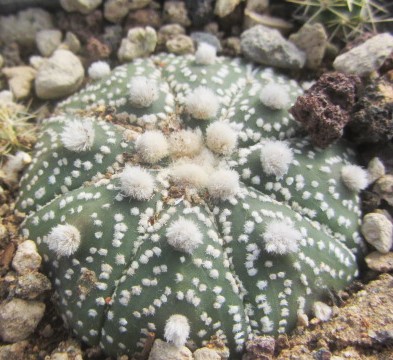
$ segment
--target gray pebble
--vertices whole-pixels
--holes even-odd
[[[371,38],[360,45],[338,56],[333,63],[334,68],[339,71],[350,74],[355,74],[359,76],[365,76],[379,69],[386,59],[393,51],[393,36],[388,33],[382,33]]]
[[[163,341],[157,338],[154,342],[153,346],[148,359],[149,360],[192,360],[193,358],[191,351],[185,346],[181,347],[177,347],[174,345]]]
[[[258,25],[242,33],[241,38],[241,45],[243,54],[249,59],[261,64],[283,68],[289,68],[298,69],[304,66],[306,59],[305,53],[297,48],[294,44],[286,40],[277,30],[266,27],[262,25]]]

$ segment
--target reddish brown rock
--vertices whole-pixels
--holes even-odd
[[[259,336],[251,340],[246,343],[246,354],[243,360],[270,360],[274,354],[275,346],[275,338],[268,336]]]
[[[162,24],[161,15],[157,10],[149,8],[145,8],[130,12],[127,17],[124,28],[126,34],[130,28],[137,27],[144,27],[149,26],[158,29]]]
[[[111,47],[106,44],[95,37],[90,37],[88,41],[86,46],[87,54],[88,54],[91,61],[95,61],[101,59],[105,59],[109,57],[111,53]]]
[[[330,72],[322,75],[319,79],[304,95],[299,97],[294,105],[290,110],[296,120],[300,122],[309,134],[314,145],[324,148],[331,144],[342,136],[344,127],[350,120],[351,111],[357,99],[357,95],[361,84],[360,78],[354,75],[348,75],[337,72]]]

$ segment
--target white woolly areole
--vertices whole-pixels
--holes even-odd
[[[221,155],[229,155],[236,149],[237,143],[237,133],[227,124],[223,122],[217,121],[208,126],[206,133],[206,143],[209,148],[214,152]]]
[[[136,107],[144,108],[150,106],[154,101],[158,99],[159,95],[159,90],[156,81],[143,76],[138,76],[131,78],[129,85],[130,89],[129,93],[130,97],[130,102]]]
[[[270,141],[270,140],[263,143],[261,148],[260,157],[262,167],[265,173],[269,175],[274,175],[280,178],[288,172],[289,167],[293,160],[293,153],[288,144],[282,141]]]
[[[261,90],[259,96],[260,101],[266,106],[274,110],[281,110],[289,108],[291,100],[287,91],[283,86],[273,83],[271,83],[264,86]]]
[[[368,179],[368,172],[359,166],[355,165],[344,165],[341,169],[341,178],[344,183],[346,187],[355,192],[359,192],[361,190],[365,189],[368,185],[369,180]]]
[[[65,125],[61,134],[60,137],[64,147],[71,151],[77,152],[81,152],[89,150],[92,146],[94,141],[95,133],[92,121],[90,120],[82,120],[84,121],[77,120],[73,120]]]
[[[185,102],[186,110],[191,116],[197,119],[203,120],[207,120],[215,117],[218,111],[219,107],[219,99],[215,93],[210,89],[203,86],[199,86],[192,91],[186,98]]]
[[[182,315],[178,314],[173,314],[175,315],[170,316],[166,323],[164,331],[164,336],[167,342],[174,344],[177,347],[181,347],[185,345],[190,333],[190,326],[186,317]]]
[[[154,130],[150,130],[152,131],[147,131],[138,137],[135,143],[136,150],[144,161],[152,164],[157,162],[168,155],[169,151],[168,143],[166,138],[161,131]]]
[[[172,222],[166,231],[166,235],[168,243],[177,250],[185,253],[192,254],[195,249],[202,243],[203,236],[195,223],[191,220],[183,219],[185,218],[181,217],[177,220]]]
[[[122,193],[129,197],[140,201],[149,199],[152,195],[154,191],[154,187],[155,183],[152,175],[147,171],[139,167],[135,166],[126,165],[126,166],[120,176],[121,187]]]
[[[79,230],[75,226],[68,224],[60,224],[53,228],[49,234],[47,240],[49,249],[54,252],[59,256],[70,256],[76,252],[80,245],[81,239]]]
[[[97,80],[107,76],[110,75],[111,71],[110,67],[108,63],[104,61],[98,61],[93,63],[92,63],[88,69],[88,73],[89,77],[95,80]]]
[[[215,47],[207,43],[203,42],[202,41],[199,45],[197,50],[195,54],[195,61],[197,64],[206,65],[214,64],[216,59],[216,55],[217,51]]]
[[[169,141],[170,151],[171,155],[177,157],[182,157],[186,156],[189,157],[197,155],[202,149],[203,145],[203,141],[202,136],[200,131],[196,130],[182,130],[171,133],[169,137]]]
[[[240,188],[239,185],[239,176],[237,172],[233,170],[219,169],[211,174],[208,181],[207,189],[211,197],[224,200],[231,198],[237,195]]]
[[[265,249],[268,253],[272,253],[280,255],[283,255],[296,252],[298,249],[298,243],[301,239],[301,234],[298,230],[294,228],[293,224],[286,221],[280,220],[273,220],[267,224],[265,231],[262,236],[265,244]]]
[[[175,184],[180,185],[186,187],[190,186],[199,189],[206,187],[208,180],[208,175],[204,168],[199,165],[191,163],[180,163],[173,166],[170,171],[170,176],[172,180]]]

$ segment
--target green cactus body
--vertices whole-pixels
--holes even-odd
[[[231,358],[239,357],[246,341],[256,335],[286,333],[295,327],[298,315],[309,312],[314,302],[325,298],[330,291],[342,289],[357,276],[357,258],[362,254],[362,245],[358,230],[360,216],[358,195],[341,183],[341,167],[355,162],[354,155],[348,145],[342,142],[322,151],[311,146],[308,141],[297,137],[298,127],[285,108],[273,110],[260,102],[259,90],[269,83],[280,84],[292,103],[302,91],[298,84],[269,69],[257,68],[238,59],[217,58],[212,65],[197,65],[193,56],[176,57],[164,54],[148,59],[138,60],[115,69],[109,77],[92,84],[59,105],[56,115],[44,122],[42,135],[37,144],[32,163],[22,179],[18,209],[30,213],[23,226],[24,234],[37,242],[58,298],[58,306],[65,321],[78,336],[90,345],[100,344],[107,354],[134,353],[142,350],[149,332],[176,343],[164,330],[170,315],[185,315],[190,326],[189,338],[199,346],[208,342],[213,335],[223,339],[231,351]],[[114,118],[103,119],[94,112],[99,106],[128,114],[130,123],[119,125]],[[130,95],[130,77],[143,83],[142,95]],[[284,154],[275,163],[267,156],[276,148]],[[203,107],[189,95],[199,90],[202,103],[207,100],[209,106]],[[209,125],[216,121],[226,126],[220,135]],[[154,136],[144,143],[140,138],[154,130]]]

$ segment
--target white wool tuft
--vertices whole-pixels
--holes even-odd
[[[239,184],[239,176],[237,172],[233,170],[219,169],[211,174],[207,186],[208,191],[210,195],[214,198],[225,200],[236,196],[240,189]]]
[[[189,157],[194,156],[201,152],[203,145],[203,141],[201,133],[199,130],[182,130],[171,133],[169,137],[169,143],[171,155],[178,157],[182,157],[186,156]]]
[[[197,64],[206,65],[214,64],[216,59],[216,55],[217,51],[215,47],[207,43],[203,42],[202,41],[199,45],[197,50],[195,54],[195,61]]]
[[[95,80],[97,80],[107,76],[110,75],[111,71],[110,67],[108,63],[104,61],[97,61],[93,63],[92,63],[88,69],[88,73],[89,77]]]
[[[75,226],[68,224],[60,224],[55,227],[54,226],[48,236],[48,246],[50,250],[55,252],[59,256],[70,256],[76,252],[80,245],[81,239],[79,230]]]
[[[164,336],[167,342],[174,344],[177,347],[181,347],[185,345],[190,333],[190,326],[186,317],[182,315],[178,314],[173,314],[175,315],[170,316],[166,323],[164,331]]]
[[[282,141],[278,141],[268,140],[262,144],[260,156],[261,164],[263,169],[266,174],[270,175],[274,175],[279,178],[280,178],[288,172],[289,166],[293,160],[293,153],[288,144]]]
[[[289,108],[290,104],[290,98],[288,93],[286,89],[282,86],[278,84],[273,83],[269,83],[261,89],[259,97],[261,102],[266,106],[272,109],[277,110],[281,110]]]
[[[367,187],[369,182],[368,178],[368,174],[366,170],[365,170],[359,166],[355,165],[344,165],[341,169],[341,178],[345,185],[351,190],[355,192],[359,192]]]
[[[219,121],[217,121],[208,126],[206,133],[206,142],[208,147],[214,152],[218,154],[225,155],[229,155],[236,149],[237,143],[237,135],[235,131],[226,123]]]
[[[265,231],[263,234],[263,239],[265,243],[265,249],[268,253],[272,253],[282,255],[296,252],[298,249],[298,243],[302,238],[301,234],[298,230],[294,228],[293,224],[286,221],[278,220],[273,220],[267,224]]]
[[[199,189],[206,187],[208,179],[208,175],[203,167],[199,165],[191,163],[180,163],[174,165],[171,169],[170,176],[172,180],[175,184],[180,185],[185,187],[190,186]]]
[[[144,108],[149,107],[154,101],[158,99],[159,95],[159,90],[156,81],[143,76],[136,76],[131,79],[129,84],[130,88],[129,94],[130,96],[130,101],[135,107]]]
[[[200,86],[191,91],[186,98],[185,102],[186,110],[191,116],[197,119],[203,120],[207,120],[215,117],[218,111],[220,103],[219,99],[215,93],[210,89],[204,86]]]
[[[63,144],[68,150],[76,152],[81,152],[89,150],[92,146],[94,141],[95,133],[92,120],[85,120],[81,121],[77,120],[73,120],[65,125],[61,134],[60,137]]]
[[[149,199],[152,195],[154,191],[154,187],[155,183],[153,178],[151,174],[147,171],[139,167],[135,166],[126,165],[123,171],[120,176],[121,188],[122,192],[127,196],[140,201]]]
[[[159,161],[168,155],[169,151],[168,143],[166,138],[162,132],[155,130],[150,130],[152,131],[147,131],[138,137],[135,143],[136,150],[140,155],[143,161],[153,164]]]
[[[166,235],[168,243],[176,249],[176,250],[190,254],[201,244],[203,243],[203,236],[195,223],[191,220],[183,219],[185,218],[181,217],[177,220],[172,222],[166,231]]]

